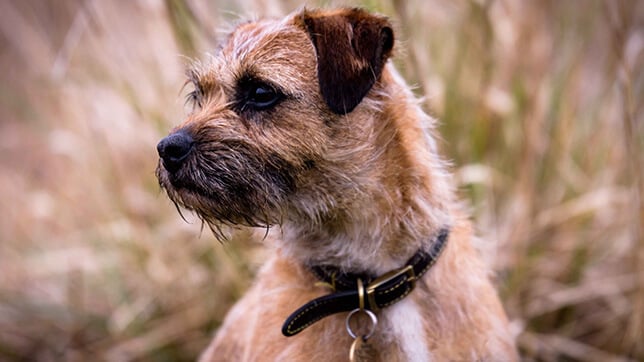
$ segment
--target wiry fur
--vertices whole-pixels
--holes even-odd
[[[253,287],[231,311],[202,360],[271,361],[347,360],[351,340],[344,329],[344,315],[329,316],[293,338],[282,337],[280,327],[285,318],[300,305],[329,291],[318,285],[306,266],[314,264],[334,264],[345,270],[380,274],[399,267],[419,248],[428,249],[431,238],[443,227],[451,228],[448,245],[436,264],[402,303],[378,312],[380,323],[371,341],[377,352],[376,361],[439,360],[515,360],[516,354],[503,311],[483,265],[470,244],[473,235],[455,200],[445,162],[439,157],[432,132],[434,123],[422,110],[392,65],[385,65],[390,48],[386,43],[380,52],[357,51],[357,58],[319,60],[327,43],[318,41],[310,32],[312,22],[321,33],[326,26],[341,26],[329,33],[351,35],[355,29],[363,29],[361,34],[387,37],[388,23],[384,18],[351,8],[329,12],[304,10],[278,21],[263,20],[240,25],[210,59],[189,72],[189,79],[196,87],[192,97],[197,107],[177,129],[190,132],[196,147],[179,171],[170,173],[160,164],[156,175],[173,202],[192,210],[217,230],[219,225],[278,226],[267,239],[276,252],[259,273]],[[372,82],[366,94],[350,112],[340,106],[345,99],[322,96],[319,67],[324,65],[356,67],[383,61],[373,80],[357,78],[356,82]],[[247,76],[269,82],[284,94],[284,99],[273,109],[252,113],[238,103],[239,82]],[[357,46],[371,47],[372,41],[361,40]],[[338,82],[332,77],[324,82]]]

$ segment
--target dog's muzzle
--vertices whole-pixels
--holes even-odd
[[[191,135],[183,129],[164,138],[158,143],[157,148],[158,153],[162,160],[164,168],[170,173],[174,173],[179,170],[181,166],[191,153],[194,147],[194,141]]]

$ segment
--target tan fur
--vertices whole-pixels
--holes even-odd
[[[200,141],[199,157],[214,157],[212,149],[235,150],[228,143],[237,142],[264,163],[277,162],[288,169],[288,179],[294,187],[248,196],[257,208],[257,216],[244,208],[246,200],[239,201],[239,215],[222,215],[227,209],[202,193],[175,186],[161,165],[158,172],[160,182],[174,201],[197,212],[206,222],[243,225],[281,225],[272,229],[267,241],[276,252],[260,271],[251,289],[231,310],[212,343],[201,357],[201,361],[347,361],[351,340],[344,328],[345,314],[332,315],[316,323],[298,335],[288,338],[281,335],[280,328],[286,317],[301,305],[330,291],[317,281],[305,266],[319,263],[336,265],[345,270],[380,274],[402,266],[417,249],[423,248],[443,226],[450,227],[449,240],[445,251],[408,297],[397,304],[378,312],[379,325],[371,341],[377,352],[376,361],[404,361],[422,358],[435,361],[478,360],[509,361],[518,359],[502,306],[489,280],[488,271],[471,245],[473,231],[453,196],[451,177],[437,152],[432,133],[434,121],[421,110],[413,96],[391,65],[385,66],[380,77],[355,109],[345,115],[333,115],[327,108],[318,83],[316,50],[306,30],[305,22],[332,14],[341,16],[350,10],[337,10],[332,13],[318,11],[297,13],[278,21],[261,21],[241,25],[231,34],[219,52],[192,73],[191,78],[201,90],[196,109],[178,129],[189,130]],[[249,70],[281,87],[293,97],[283,103],[278,114],[263,114],[250,121],[230,110],[236,77]],[[184,177],[211,185],[199,168],[202,164],[197,159]],[[258,165],[240,157],[239,161],[231,161],[221,169],[240,167],[251,173]],[[406,330],[408,321],[417,323],[420,331]],[[267,189],[275,185],[261,179],[257,184]],[[412,338],[422,338],[422,345],[416,345]],[[386,21],[379,17],[372,21],[379,23]],[[371,17],[360,11],[359,17]]]

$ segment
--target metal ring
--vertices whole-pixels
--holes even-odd
[[[359,308],[360,310],[364,310],[364,288],[362,280],[359,277],[357,280],[358,293],[359,299]]]
[[[366,340],[372,336],[375,330],[375,328],[378,322],[376,315],[371,311],[367,309],[360,310],[362,309],[357,308],[349,313],[346,319],[345,324],[347,331],[352,338],[357,338],[357,335],[353,331],[350,325],[350,320],[356,313],[361,312],[366,313],[370,317],[372,324],[367,334],[363,335],[364,340]]]

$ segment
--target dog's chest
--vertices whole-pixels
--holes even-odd
[[[411,298],[408,298],[384,310],[381,316],[381,322],[379,326],[380,332],[383,336],[383,342],[390,345],[393,344],[398,345],[399,353],[406,358],[401,358],[401,360],[412,361],[431,361],[432,357],[427,344],[427,337],[425,332],[424,317],[419,305]]]

